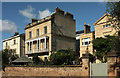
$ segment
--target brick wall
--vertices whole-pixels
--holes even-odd
[[[85,72],[88,72],[88,69],[82,69],[82,67],[75,66],[77,67],[7,67],[5,68],[5,72],[2,73],[3,76],[87,76],[90,74]]]

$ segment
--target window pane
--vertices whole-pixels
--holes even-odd
[[[39,29],[37,29],[37,36],[39,36]]]
[[[88,42],[85,42],[85,45],[88,45]]]
[[[44,27],[44,34],[47,34],[47,27],[48,26]]]
[[[84,45],[84,42],[82,42],[82,45]]]
[[[105,26],[108,27],[108,24]]]
[[[16,44],[16,40],[14,40],[14,44]]]
[[[7,47],[7,41],[6,43],[6,49]]]
[[[31,32],[29,32],[29,38],[31,38]]]
[[[103,25],[103,28],[105,28],[105,25]]]
[[[30,42],[30,52],[32,49],[31,43]]]
[[[90,45],[90,40],[89,43]]]

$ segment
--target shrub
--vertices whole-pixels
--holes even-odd
[[[76,60],[76,57],[74,51],[71,49],[65,49],[67,50],[63,49],[62,50],[58,50],[56,53],[52,53],[50,57],[50,63],[53,65],[68,65],[72,64],[72,61]]]

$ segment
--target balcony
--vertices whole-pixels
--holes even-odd
[[[26,41],[25,40],[26,46],[26,50],[25,54],[30,54],[39,53],[43,53],[48,52],[48,46],[49,48],[48,42],[49,44],[49,40],[48,36],[43,36],[45,37],[42,37],[30,40]]]
[[[30,54],[39,53],[48,52],[49,51],[46,47],[46,49],[34,50],[28,51],[24,54]]]

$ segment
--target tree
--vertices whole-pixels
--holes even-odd
[[[120,36],[117,36],[112,40],[111,45],[111,49],[117,52],[118,54],[120,51]]]
[[[114,40],[112,42],[112,49],[116,51],[116,52],[120,52],[120,1],[118,2],[108,2],[106,6],[107,8],[106,12],[110,14],[111,17],[108,19],[113,25],[113,29],[114,27],[116,29],[116,33],[118,33],[118,37],[117,35]]]
[[[15,50],[13,49],[5,49],[1,51],[2,55],[2,64],[4,65],[8,65],[12,64],[12,61],[18,58],[18,55],[17,55]]]
[[[36,65],[41,64],[43,64],[43,60],[38,57],[39,56],[35,54],[34,56],[33,54],[33,59],[32,59],[34,64]]]
[[[51,64],[56,65],[68,65],[72,64],[72,61],[76,60],[76,57],[74,51],[71,49],[60,49],[62,50],[58,50],[56,53],[52,53],[50,57],[50,60]]]
[[[120,30],[120,2],[108,2],[106,6],[107,10],[106,8],[106,12],[110,14],[110,16],[108,20],[109,21],[113,24],[113,26],[116,30],[116,32],[119,32]]]
[[[114,40],[114,36],[107,36],[107,38],[104,38],[100,37],[102,38],[97,38],[94,40],[93,41],[93,46],[96,51],[95,52],[96,57],[97,55],[97,59],[98,59],[102,62],[106,62],[107,61],[106,56],[107,58],[107,53],[111,51],[111,45],[112,45],[111,41]]]

